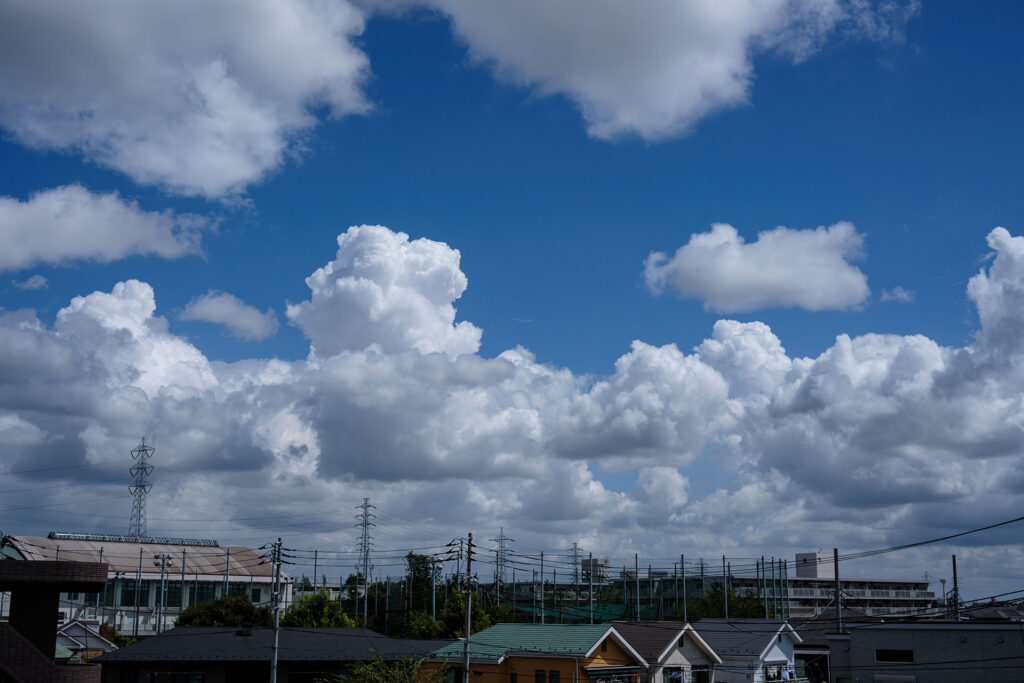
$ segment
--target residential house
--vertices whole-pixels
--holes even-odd
[[[503,623],[473,634],[469,645],[471,681],[477,683],[640,683],[646,675],[647,662],[613,626],[581,624],[533,624]],[[447,663],[457,682],[463,669],[463,641],[457,641],[432,653],[427,666],[434,667]]]
[[[693,625],[698,634],[715,652],[723,661],[716,669],[715,679],[717,683],[759,683],[781,677],[783,671],[794,671],[794,648],[802,639],[787,622],[761,619],[702,619]]]
[[[102,683],[161,683],[165,681],[180,681],[190,683],[246,683],[269,680],[275,629],[266,628],[180,627],[101,656],[94,661],[102,664]],[[355,663],[376,660],[378,656],[388,662],[408,657],[422,658],[447,641],[392,639],[368,629],[354,628],[283,628],[279,628],[277,683],[313,683],[347,672]]]
[[[74,620],[64,624],[57,629],[57,643],[58,647],[62,646],[69,651],[71,661],[83,663],[88,663],[93,659],[107,652],[111,652],[119,648],[115,644],[100,634],[99,629],[99,622],[94,621],[90,622]]]
[[[636,651],[640,653],[648,663],[647,682],[652,683],[714,683],[714,667],[723,661],[689,624],[678,621],[659,621],[655,622],[613,622],[614,627]]]

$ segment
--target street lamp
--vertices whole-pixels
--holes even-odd
[[[173,564],[173,558],[170,554],[162,553],[154,555],[154,565],[159,566],[161,571],[160,580],[160,598],[157,605],[157,609],[156,630],[158,634],[162,632],[162,627],[166,604],[166,588],[165,581],[166,569]]]

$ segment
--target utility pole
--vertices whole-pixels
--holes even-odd
[[[680,572],[682,580],[683,619],[684,623],[688,623],[687,608],[687,588],[686,583],[685,560],[685,555],[681,553],[680,566]]]
[[[724,605],[725,619],[728,620],[728,587],[726,575],[726,559],[724,554],[722,557],[723,583],[723,591]]]
[[[439,569],[438,563],[432,557],[430,566],[432,595],[431,600],[431,609],[432,607],[431,615],[432,619],[436,619],[436,575]]]
[[[833,556],[834,564],[834,593],[836,620],[839,634],[844,633],[841,606],[841,587],[839,569],[838,549],[834,548]]]
[[[953,592],[954,616],[957,622],[961,621],[960,606],[960,596],[958,579],[956,555],[952,554],[953,585]]]
[[[279,536],[277,540],[273,545],[272,557],[274,576],[272,595],[273,603],[273,619],[274,636],[271,662],[270,683],[276,683],[277,679],[279,639],[280,595],[280,582],[282,555],[282,542]]]
[[[540,596],[541,624],[545,624],[545,590],[544,567],[544,552],[540,551],[540,587],[541,591]]]
[[[361,527],[361,533],[359,546],[364,588],[363,626],[367,626],[368,612],[368,581],[370,570],[370,554],[373,538],[369,533],[370,527],[376,526],[372,520],[376,516],[370,511],[377,508],[370,503],[370,498],[363,498],[362,504],[355,507],[362,512],[355,517],[360,520],[354,526]],[[356,611],[358,614],[358,602],[356,602]]]
[[[462,678],[464,683],[469,683],[471,624],[471,613],[472,593],[475,584],[471,570],[473,541],[472,540],[472,533],[468,533],[466,571],[465,579],[462,590],[465,595],[465,622],[463,663],[464,665]]]
[[[140,603],[139,603],[141,583],[141,575],[143,560],[143,547],[139,548],[139,558],[138,569],[134,586],[134,611],[133,632],[133,636],[137,637],[139,625],[139,617]]]
[[[593,598],[594,598],[593,591],[593,577],[594,571],[593,554],[592,551],[589,555],[589,568],[588,572],[589,588],[589,623],[593,625],[593,605],[594,607]]]
[[[577,542],[574,542],[569,550],[572,556],[574,572],[574,601],[578,606],[579,578],[579,562],[581,551]]]
[[[640,616],[641,604],[640,589],[639,574],[638,553],[635,553],[635,595],[636,615],[637,621],[641,620]]]
[[[532,571],[532,619],[532,623],[536,623],[537,605],[537,572],[534,568]]]
[[[164,620],[164,615],[166,607],[166,595],[165,572],[166,568],[171,565],[173,561],[171,555],[164,553],[154,555],[154,564],[160,568],[160,594],[157,606],[157,617],[156,630],[158,634],[162,632],[162,628]]]
[[[765,619],[769,618],[767,595],[767,584],[765,570],[765,559],[762,555],[760,562],[760,587],[762,590],[762,594],[764,609]]]

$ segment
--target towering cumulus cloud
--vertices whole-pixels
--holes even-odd
[[[514,526],[546,544],[589,538],[609,552],[638,546],[651,553],[686,547],[721,551],[722,537],[749,550],[770,543],[776,551],[819,546],[824,528],[830,542],[850,549],[929,535],[932,530],[1018,514],[1024,469],[1024,354],[1015,341],[1024,321],[1020,294],[1024,280],[1024,239],[997,228],[988,236],[995,260],[972,278],[968,290],[982,321],[974,343],[951,349],[920,335],[841,336],[817,358],[792,358],[765,323],[722,320],[693,352],[636,341],[607,377],[585,377],[539,362],[523,347],[488,358],[479,355],[480,329],[457,318],[455,303],[467,286],[457,251],[445,244],[363,225],[341,234],[335,258],[309,276],[310,299],[290,306],[287,317],[311,339],[311,353],[302,361],[248,360],[227,364],[208,361],[192,344],[170,332],[149,285],[132,280],[70,301],[51,328],[26,311],[0,315],[0,439],[10,468],[102,462],[145,433],[160,445],[166,484],[154,493],[153,518],[211,520],[192,530],[217,533],[224,521],[262,531],[251,501],[282,519],[367,495],[392,515],[440,530],[469,519],[480,529]],[[636,483],[610,488],[594,476],[597,469],[629,473]],[[85,524],[101,508],[85,499],[76,514]],[[997,551],[1020,562],[1019,547]]]

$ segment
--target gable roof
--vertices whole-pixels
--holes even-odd
[[[92,625],[78,620],[73,620],[63,625],[58,628],[57,633],[58,637],[63,636],[78,644],[80,648],[99,649],[110,651],[118,649],[114,643],[100,634],[97,629],[92,628]]]
[[[612,637],[640,662],[646,665],[644,658],[613,628],[607,625],[573,624],[535,624],[501,623],[472,635],[470,641],[470,660],[500,662],[509,654],[522,653],[587,657],[608,637]],[[433,652],[432,657],[440,659],[461,660],[464,646],[461,640]]]
[[[650,663],[660,662],[677,644],[682,637],[690,637],[715,663],[721,663],[721,659],[709,644],[687,623],[680,621],[659,621],[655,622],[613,622],[614,628]]]
[[[716,619],[703,619],[694,624],[694,628],[707,643],[722,657],[749,657],[762,658],[778,636],[785,633],[797,644],[803,641],[787,622],[762,619],[738,619],[734,620]]]
[[[240,629],[229,627],[179,627],[159,635],[150,637],[97,658],[99,663],[132,662],[165,662],[178,661],[201,662],[230,661],[270,661],[274,632],[273,628],[253,628],[251,636],[239,635]],[[293,628],[282,627],[280,631],[279,660],[300,662],[319,661],[372,661],[379,655],[387,661],[411,656],[423,657],[448,641],[400,639],[392,639],[369,629],[355,628]]]

